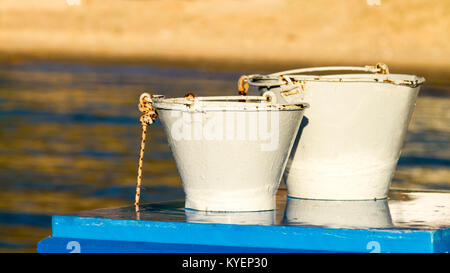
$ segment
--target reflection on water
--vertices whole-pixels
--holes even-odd
[[[339,201],[313,200],[289,198],[287,200],[285,214],[283,222],[287,225],[318,226],[342,228],[389,228],[393,226],[387,199],[378,200],[356,201]]]
[[[450,192],[418,192],[406,190],[392,190],[389,194],[389,198],[384,200],[352,201],[311,200],[287,198],[287,190],[283,188],[277,192],[276,210],[251,212],[215,212],[197,211],[184,208],[184,201],[168,201],[141,205],[138,217],[133,205],[124,207],[99,209],[81,212],[74,215],[90,217],[137,220],[146,220],[170,222],[205,223],[243,225],[280,225],[337,228],[366,229],[388,229],[392,228],[409,229],[437,229],[450,227]]]
[[[98,208],[125,206],[133,202],[140,131],[138,120],[137,100],[142,90],[169,96],[181,96],[189,92],[199,95],[236,94],[236,80],[240,75],[254,71],[239,71],[231,73],[134,65],[100,65],[73,63],[58,63],[25,62],[12,64],[0,64],[0,201],[0,251],[34,251],[37,241],[50,234],[50,216],[56,213],[67,213]],[[393,187],[450,190],[450,149],[448,143],[450,136],[450,86],[434,86],[427,83],[421,91],[394,182]],[[144,202],[171,200],[183,198],[183,193],[176,169],[159,120],[150,130],[150,145],[146,152],[142,198]]]
[[[185,212],[187,222],[196,223],[208,223],[231,224],[258,225],[275,225],[275,210],[264,211],[250,212],[213,212],[201,211],[186,209]]]

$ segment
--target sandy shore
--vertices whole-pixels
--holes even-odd
[[[450,71],[450,1],[390,0],[381,0],[381,6],[372,6],[365,0],[328,1],[259,0],[173,0],[169,1],[159,0],[79,0],[81,5],[68,5],[78,0],[2,0],[0,6],[0,55],[9,60],[22,56],[50,59],[55,58],[151,61],[166,62],[188,62],[195,64],[212,62],[230,66],[264,65],[283,68],[305,65],[341,64],[345,65],[387,63],[392,68],[416,70]]]

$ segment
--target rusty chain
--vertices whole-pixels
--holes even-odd
[[[249,76],[244,75],[240,77],[238,81],[238,90],[240,95],[244,96],[246,95],[249,88],[249,81],[248,83]]]

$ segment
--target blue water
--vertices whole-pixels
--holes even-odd
[[[144,91],[172,96],[181,96],[190,92],[200,95],[236,95],[236,81],[241,74],[252,73],[256,71],[241,71],[229,72],[143,65],[113,65],[61,62],[30,62],[0,64],[0,251],[35,251],[37,242],[50,234],[51,215],[68,213],[99,208],[126,206],[131,204],[134,199],[137,163],[140,141],[139,113],[137,107],[139,95]],[[450,86],[427,83],[421,91],[402,155],[392,186],[397,188],[450,190],[450,149],[448,143],[450,136]],[[160,124],[158,120],[150,129],[150,141],[145,156],[142,200],[146,202],[182,199],[184,195],[173,159]]]

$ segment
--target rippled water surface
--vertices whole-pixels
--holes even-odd
[[[182,96],[190,91],[198,95],[211,95],[236,94],[236,79],[245,71],[233,73],[179,68],[166,68],[138,65],[108,65],[53,62],[23,62],[6,65],[0,63],[0,251],[35,251],[36,243],[50,234],[51,215],[68,213],[99,208],[125,206],[133,203],[140,133],[137,106],[138,97],[144,91],[172,96]],[[421,90],[405,145],[392,186],[397,188],[437,190],[450,190],[450,86],[427,84]],[[183,193],[174,162],[159,121],[150,130],[150,140],[144,163],[144,188],[142,198],[145,202],[170,200],[183,198]]]

